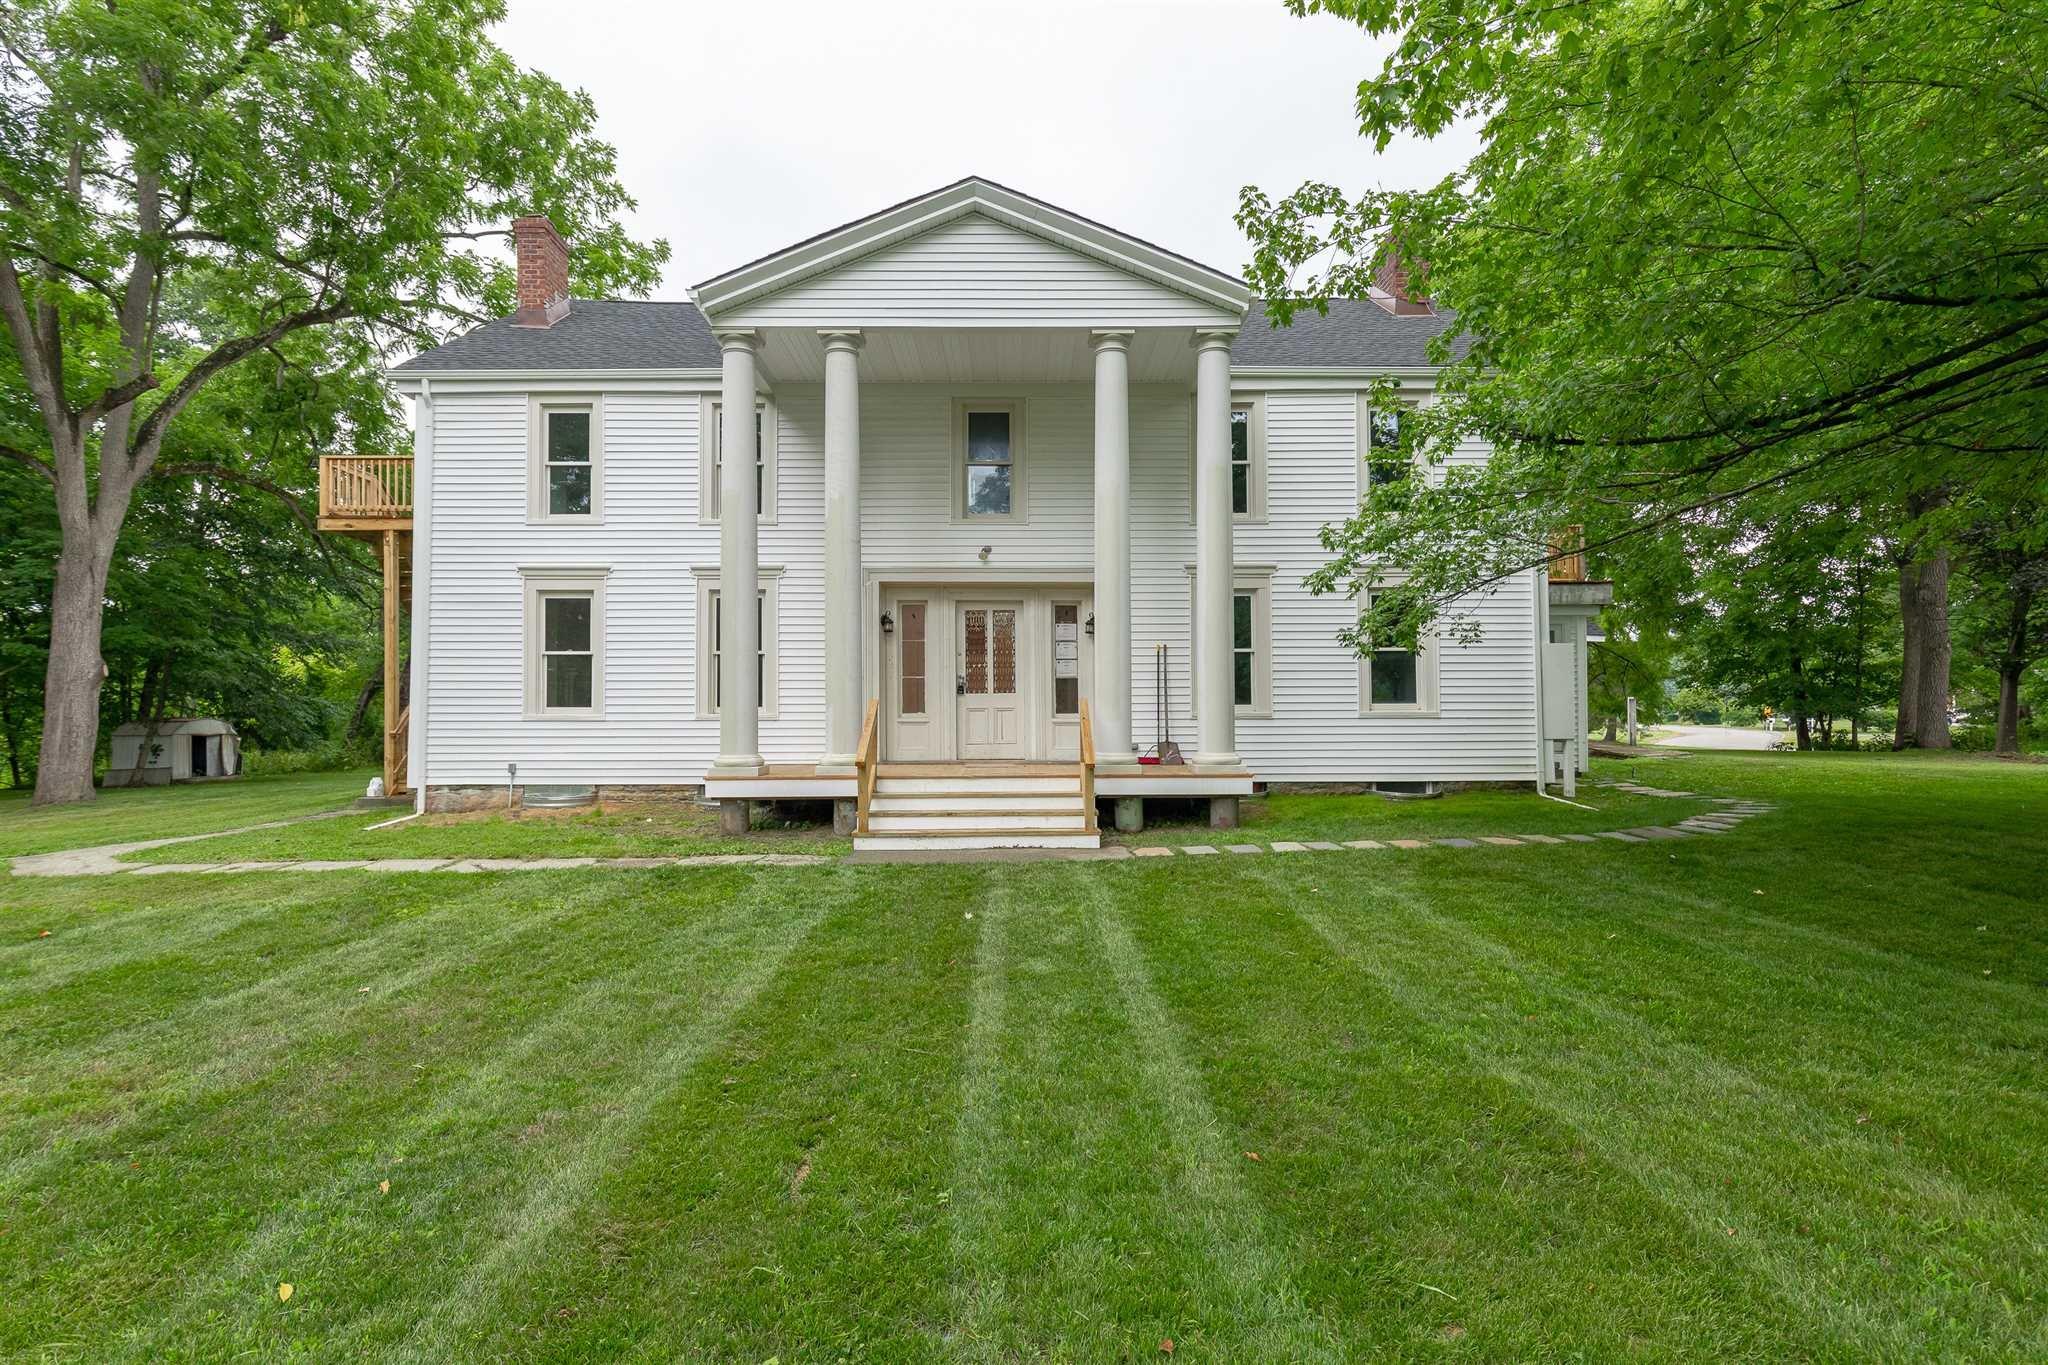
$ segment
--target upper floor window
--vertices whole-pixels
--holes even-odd
[[[765,400],[756,404],[754,415],[755,439],[755,459],[753,490],[757,514],[763,524],[774,524],[776,518],[777,488],[778,425],[773,404]],[[724,451],[722,402],[707,400],[703,423],[709,458],[703,462],[703,478],[700,494],[701,522],[714,523],[721,516]]]
[[[956,406],[957,449],[954,464],[954,518],[965,520],[1022,520],[1025,492],[1021,403],[968,401]]]
[[[1266,518],[1267,446],[1264,401],[1260,396],[1236,401],[1231,408],[1228,434],[1231,508],[1233,521],[1239,523],[1260,523]],[[1191,420],[1190,434],[1190,519],[1195,518],[1194,457]]]
[[[1405,416],[1414,405],[1400,402],[1372,405],[1361,395],[1361,408],[1367,426],[1367,439],[1363,462],[1364,492],[1369,496],[1371,489],[1406,480],[1415,473],[1414,457],[1405,428]]]
[[[529,513],[531,521],[596,520],[602,513],[602,464],[601,405],[597,399],[536,400],[530,420]]]

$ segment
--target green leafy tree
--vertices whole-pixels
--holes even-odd
[[[1967,652],[1993,673],[1996,711],[1995,752],[2016,757],[2021,750],[2022,694],[2028,672],[2048,654],[2048,503],[2028,502],[1983,510],[1961,538],[1964,582],[1957,615],[1957,637]]]
[[[1785,506],[1761,526],[1726,514],[1693,538],[1697,581],[1681,636],[1686,641],[1682,691],[1704,689],[1747,709],[1769,708],[1786,718],[1800,750],[1831,742],[1837,726],[1845,722],[1851,741],[1860,740],[1862,716],[1892,680],[1882,665],[1876,626],[1888,620],[1884,600],[1891,587],[1869,520],[1850,507]]]
[[[1250,272],[1281,321],[1332,296],[1365,297],[1382,253],[1394,251],[1439,303],[1457,311],[1469,350],[1439,349],[1448,367],[1412,433],[1431,460],[1474,435],[1495,443],[1495,458],[1377,498],[1329,535],[1328,589],[1351,588],[1396,563],[1404,582],[1372,595],[1353,643],[1410,639],[1431,617],[1449,615],[1452,634],[1470,625],[1449,604],[1544,559],[1553,528],[1581,522],[1627,590],[1634,545],[1736,508],[1760,496],[1900,509],[1895,541],[1902,547],[1912,742],[1946,744],[1944,705],[1947,688],[1946,585],[1959,501],[2019,502],[2048,481],[2039,435],[2048,417],[2048,129],[2048,9],[1964,0],[1768,0],[1754,4],[1637,5],[1619,0],[1290,0],[1397,39],[1383,68],[1358,86],[1358,116],[1375,145],[1477,119],[1484,143],[1472,162],[1420,192],[1350,191],[1314,182],[1279,200],[1248,187],[1238,217],[1256,245]]]
[[[0,9],[0,311],[10,349],[0,379],[19,388],[0,399],[0,453],[43,480],[57,523],[36,800],[90,800],[105,666],[100,652],[104,605],[120,533],[143,484],[161,473],[166,441],[198,397],[234,367],[302,332],[351,325],[378,348],[431,342],[456,325],[509,311],[515,281],[496,241],[520,212],[548,213],[576,245],[572,280],[583,292],[642,292],[653,283],[667,246],[629,240],[617,218],[629,206],[610,147],[595,137],[592,101],[512,62],[486,36],[503,11],[497,0],[181,0],[22,0]],[[247,474],[234,450],[200,451],[177,474],[232,480]]]
[[[396,438],[397,422],[375,358],[354,328],[302,332],[224,374],[201,393],[169,432],[156,475],[139,487],[109,571],[101,644],[109,675],[100,703],[100,728],[197,712],[232,720],[252,748],[326,746],[347,706],[332,692],[377,674],[376,567],[364,547],[315,532],[317,453],[349,437],[375,445]],[[14,785],[34,770],[48,639],[45,625],[61,532],[43,482],[18,465],[0,465],[0,503],[15,534],[0,540],[0,727]]]

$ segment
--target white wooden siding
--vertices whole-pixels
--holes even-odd
[[[526,511],[527,397],[437,385],[429,528],[432,584],[424,781],[434,786],[502,783],[512,762],[522,783],[695,783],[717,753],[717,722],[696,719],[695,568],[716,569],[719,531],[697,521],[700,391],[636,389],[605,394],[603,526],[528,525]],[[1355,393],[1332,390],[1267,393],[1268,522],[1236,529],[1237,562],[1273,566],[1273,719],[1239,720],[1239,751],[1262,781],[1533,780],[1537,763],[1533,575],[1519,577],[1475,607],[1487,627],[1480,645],[1440,647],[1441,713],[1435,718],[1359,715],[1359,661],[1334,641],[1351,609],[1341,598],[1311,598],[1300,581],[1322,558],[1315,532],[1356,500]],[[862,391],[863,555],[867,569],[957,575],[959,582],[1068,571],[1085,581],[1092,561],[1092,396],[1087,386],[865,386]],[[1133,740],[1154,742],[1154,644],[1169,645],[1172,732],[1190,750],[1188,565],[1195,559],[1189,508],[1189,399],[1181,389],[1133,389]],[[761,724],[762,751],[773,761],[813,761],[823,749],[822,393],[815,385],[779,389],[779,524],[761,529],[761,564],[780,569],[780,719]],[[523,719],[520,567],[607,567],[606,694],[602,721]],[[964,397],[1018,396],[1026,403],[1027,519],[1007,524],[951,524],[952,404]]]
[[[832,326],[1031,327],[1237,326],[1236,314],[984,216],[973,213],[716,316],[719,327]]]

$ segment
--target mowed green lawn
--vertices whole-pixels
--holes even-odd
[[[0,881],[0,1355],[78,1360],[268,1358],[1165,1359],[1320,1360],[1386,1354],[1443,1358],[2041,1358],[2048,1342],[2048,768],[1956,759],[1735,755],[1629,765],[1645,781],[1767,798],[1779,808],[1731,834],[1649,844],[1290,854],[1129,862],[413,875],[186,876]]]
[[[93,803],[34,808],[27,790],[0,791],[0,859],[88,846],[185,836],[242,827],[342,808],[363,793],[373,772],[299,774],[186,784],[170,788],[131,788],[99,791]]]

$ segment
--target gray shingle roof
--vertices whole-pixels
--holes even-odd
[[[1231,352],[1234,367],[1368,368],[1426,367],[1432,364],[1426,349],[1434,338],[1457,327],[1455,315],[1447,312],[1425,315],[1397,316],[1371,301],[1338,299],[1330,301],[1327,317],[1311,309],[1297,310],[1289,326],[1275,329],[1267,320],[1263,301],[1254,301]],[[1470,342],[1462,338],[1453,344],[1454,354],[1462,355]]]
[[[565,317],[548,328],[514,327],[506,318],[488,322],[395,368],[401,372],[517,370],[573,370],[719,368],[721,360],[720,348],[700,311],[689,302],[607,301],[576,300]]]
[[[702,314],[689,302],[578,301],[565,317],[549,328],[514,327],[505,319],[488,322],[395,368],[402,373],[506,370],[717,369],[721,351]],[[1254,302],[1231,353],[1234,366],[1325,368],[1402,368],[1426,366],[1428,341],[1457,325],[1449,313],[1398,318],[1370,301],[1332,300],[1327,317],[1306,309],[1297,313],[1290,327],[1275,329],[1268,324],[1262,303]]]

